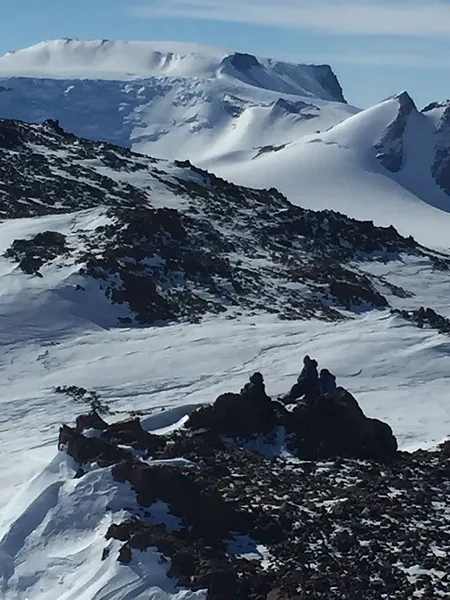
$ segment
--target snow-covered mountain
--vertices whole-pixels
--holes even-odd
[[[238,156],[242,152],[251,154],[269,146],[279,146],[295,140],[303,134],[325,129],[357,111],[346,104],[337,78],[329,66],[299,65],[206,47],[176,43],[55,40],[0,57],[0,117],[38,122],[57,118],[66,129],[84,137],[109,141],[155,156],[172,159],[191,159],[197,164],[203,160]]]
[[[447,104],[434,104],[420,112],[408,94],[403,92],[351,117],[318,135],[307,135],[276,152],[269,152],[262,155],[255,153],[251,160],[211,165],[217,172],[239,183],[257,186],[273,185],[285,193],[292,202],[315,209],[330,207],[360,219],[369,219],[381,225],[393,224],[405,235],[411,234],[424,243],[436,246],[449,247],[448,235],[450,203],[449,170],[448,156],[450,135]]]
[[[52,305],[54,293],[74,304],[74,310],[89,320],[105,325],[183,321],[194,321],[206,314],[232,313],[244,309],[253,313],[268,312],[292,319],[317,317],[331,321],[341,320],[347,312],[389,307],[389,297],[402,297],[408,294],[383,278],[364,272],[364,267],[382,257],[387,261],[400,252],[414,260],[429,260],[429,269],[440,269],[445,257],[425,250],[412,239],[402,238],[394,228],[376,228],[370,223],[361,223],[330,211],[312,212],[294,206],[275,189],[261,191],[238,187],[186,162],[169,163],[104,143],[83,140],[65,132],[56,121],[48,121],[41,125],[29,125],[21,122],[0,120],[0,213],[3,219],[27,219],[21,238],[13,239],[4,256],[16,262],[37,293],[37,310],[41,311],[43,299]],[[106,306],[110,303],[116,307],[111,321]],[[64,214],[77,214],[70,227]],[[36,275],[43,283],[32,284]]]

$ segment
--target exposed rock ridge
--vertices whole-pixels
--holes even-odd
[[[397,115],[394,120],[387,128],[380,142],[374,147],[377,152],[377,157],[385,168],[394,173],[399,172],[403,166],[404,162],[404,136],[409,117],[413,111],[417,111],[416,105],[406,91],[394,97],[399,102],[399,107]]]

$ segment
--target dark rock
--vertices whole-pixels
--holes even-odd
[[[228,63],[233,66],[236,70],[243,72],[250,70],[254,68],[262,68],[262,65],[258,61],[255,56],[248,54],[235,52],[234,54],[223,59],[222,64]]]
[[[309,458],[325,458],[338,456],[381,459],[395,455],[397,448],[397,443],[391,429],[387,424],[377,420],[367,418],[353,396],[347,391],[339,387],[335,395],[330,398],[321,398],[311,407],[300,405],[293,411],[290,426],[296,437],[295,446],[299,455]]]
[[[66,244],[66,237],[61,233],[50,231],[37,234],[32,239],[16,239],[8,250],[3,254],[7,258],[13,258],[18,262],[21,269],[28,274],[36,274],[40,275],[39,270],[43,265],[54,260],[59,256],[63,256],[68,254],[69,250]]]
[[[415,323],[419,328],[428,327],[437,331],[442,334],[450,334],[450,319],[446,318],[433,310],[434,309],[421,307],[417,310],[405,311],[392,311],[396,314],[400,315],[405,319]]]
[[[450,457],[450,440],[446,440],[441,446],[441,450],[443,455],[447,457]]]
[[[92,412],[78,417],[76,421],[76,432],[81,434],[88,429],[95,429],[99,431],[99,438],[113,446],[128,446],[136,450],[146,451],[147,456],[151,456],[156,452],[164,448],[166,441],[164,437],[148,433],[143,429],[139,418],[136,417],[121,421],[116,422],[110,425],[100,417],[96,411]]]
[[[290,596],[285,593],[279,588],[278,588],[269,592],[266,597],[266,600],[298,600],[299,597]]]
[[[260,374],[254,374],[248,384],[242,389],[240,394],[228,393],[219,396],[213,405],[199,409],[192,414],[186,424],[189,429],[208,429],[215,433],[246,438],[260,434],[267,434],[280,424],[287,412],[281,404],[272,401],[266,394],[264,383]]]
[[[59,436],[59,448],[64,450],[76,461],[82,464],[88,462],[97,462],[102,465],[111,465],[121,461],[130,461],[132,457],[130,452],[116,446],[96,437],[86,437],[81,434],[75,429],[71,428],[66,425],[61,426]]]
[[[146,450],[148,455],[152,455],[158,450],[164,448],[166,441],[162,436],[151,434],[143,429],[139,418],[128,419],[128,420],[116,422],[108,426],[104,431],[103,438],[109,442],[115,444],[127,445],[137,450]]]
[[[97,412],[93,411],[87,414],[81,415],[76,419],[76,432],[81,433],[88,429],[106,430],[109,426],[98,414]]]
[[[374,289],[369,281],[365,281],[365,285],[359,285],[343,281],[333,281],[330,286],[330,291],[331,295],[338,299],[339,303],[344,306],[349,310],[366,303],[368,307],[386,308],[389,305],[385,297],[384,297]]]
[[[239,394],[230,393],[219,396],[213,405],[193,411],[185,427],[195,430],[205,429],[217,434],[246,439],[251,439],[259,434],[265,436],[278,427],[284,427],[295,436],[290,446],[302,458],[314,459],[330,457],[383,458],[393,456],[397,450],[397,443],[390,426],[378,420],[367,418],[353,396],[340,387],[333,397],[320,399],[311,406],[301,403],[290,413],[280,403],[272,401],[267,395],[262,381],[257,377],[257,383],[250,381]]]
[[[398,100],[399,106],[398,113],[395,119],[387,128],[381,140],[375,147],[377,153],[377,157],[385,168],[394,173],[399,172],[403,166],[404,162],[404,136],[409,117],[414,112],[418,112],[413,100],[405,91],[394,98]]]
[[[127,564],[131,563],[132,559],[132,552],[130,547],[126,544],[122,546],[119,552],[118,560],[123,564]]]
[[[107,559],[109,557],[110,553],[110,549],[108,548],[104,548],[101,559],[103,561]]]
[[[200,458],[211,457],[226,449],[226,445],[222,439],[219,433],[210,429],[195,429],[192,431],[183,431],[183,433],[175,434],[167,443],[161,455],[164,458],[172,458],[182,456],[187,459],[191,459],[196,460]]]
[[[197,482],[190,475],[189,470],[183,471],[178,468],[163,466],[154,466],[144,463],[136,463],[122,462],[113,466],[112,475],[118,481],[123,482],[128,481],[136,492],[139,504],[146,507],[150,506],[159,499],[168,503],[173,514],[182,518],[186,525],[196,525],[197,531],[204,539],[221,540],[231,536],[231,531],[246,531],[249,526],[249,516],[242,512],[230,503],[225,502],[218,492],[205,495]]]

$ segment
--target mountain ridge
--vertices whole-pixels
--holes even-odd
[[[0,58],[0,117],[40,123],[48,119],[59,120],[64,128],[82,137],[114,143],[161,158],[184,160],[191,159],[196,163],[217,157],[233,160],[242,153],[246,155],[256,147],[276,146],[291,142],[301,135],[329,127],[357,110],[346,103],[339,82],[329,66],[304,65],[262,58],[247,54],[182,44],[69,40],[54,40]]]
[[[224,50],[208,46],[171,42],[141,42],[109,40],[56,39],[42,42],[24,49],[8,53],[0,58],[0,74],[37,74],[41,76],[63,76],[67,79],[71,72],[87,78],[101,78],[105,76],[129,79],[134,77],[145,78],[157,76],[180,77],[200,77],[210,79],[226,77],[236,78],[244,83],[281,93],[310,95],[345,103],[341,86],[329,65],[309,65],[264,58],[241,52],[228,53]]]
[[[450,221],[450,171],[448,157],[450,146],[450,120],[446,103],[438,103],[420,112],[406,91],[388,98],[376,105],[348,117],[325,131],[308,134],[277,151],[232,163],[206,162],[206,166],[214,170],[220,175],[241,184],[277,187],[294,203],[314,209],[321,209],[331,206],[339,211],[359,219],[368,219],[385,226],[392,224],[404,235],[410,234],[426,245],[449,248],[448,239],[445,231]]]
[[[102,142],[84,140],[64,131],[57,122],[50,121],[40,125],[0,120],[0,208],[3,219],[18,219],[51,216],[95,211],[95,224],[102,214],[103,224],[87,229],[73,229],[70,233],[36,227],[33,237],[14,239],[4,257],[16,262],[26,277],[40,277],[45,290],[47,273],[57,271],[59,293],[82,308],[95,290],[120,310],[119,324],[142,324],[178,320],[196,321],[204,315],[243,310],[278,314],[283,318],[320,318],[333,321],[345,319],[345,311],[360,311],[390,306],[385,296],[408,296],[386,280],[363,273],[351,264],[393,259],[397,253],[426,257],[432,269],[441,267],[439,258],[423,250],[413,239],[402,238],[394,228],[378,229],[371,223],[360,223],[331,211],[316,213],[294,206],[275,189],[257,190],[237,186],[185,162],[169,163]]]

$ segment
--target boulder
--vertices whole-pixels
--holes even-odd
[[[66,425],[62,425],[60,429],[58,446],[60,450],[64,450],[76,461],[81,464],[86,463],[96,462],[103,466],[113,465],[119,461],[124,461],[128,462],[132,460],[131,452],[127,450],[114,445],[98,437],[87,437],[83,435],[77,430]]]
[[[164,437],[152,434],[144,430],[142,426],[139,418],[132,418],[109,424],[100,417],[95,410],[90,413],[81,415],[76,420],[76,432],[80,434],[89,429],[94,429],[99,431],[99,438],[114,445],[121,445],[130,446],[132,449],[145,451],[150,455],[164,448],[166,441]]]
[[[269,435],[278,427],[285,427],[288,433],[292,435],[290,443],[292,449],[300,458],[311,459],[340,457],[382,459],[395,455],[397,448],[397,443],[390,426],[376,419],[367,418],[355,398],[343,388],[339,388],[334,395],[321,398],[312,403],[299,403],[291,413],[282,404],[272,401],[266,394],[261,375],[255,374],[247,385],[242,389],[240,394],[228,393],[219,396],[213,405],[199,409],[193,413],[187,423],[187,427],[192,430],[206,430],[218,435],[247,439],[251,439],[258,435]],[[217,437],[214,445],[218,448]]]
[[[141,424],[140,419],[136,418],[129,419],[111,424],[103,431],[103,438],[112,443],[126,445],[138,450],[145,450],[148,454],[152,455],[157,451],[163,449],[166,443],[164,437],[152,434],[144,430]]]
[[[255,373],[239,394],[235,393],[225,393],[218,397],[213,405],[201,408],[193,412],[186,425],[189,429],[208,429],[216,433],[233,437],[249,438],[256,435],[269,433],[282,422],[287,414],[286,410],[280,403],[272,401],[266,393],[263,379],[261,373]]]
[[[338,388],[333,396],[320,398],[311,406],[307,406],[301,403],[294,409],[290,423],[291,432],[295,434],[295,447],[298,454],[303,457],[312,459],[337,457],[381,459],[395,455],[397,448],[397,442],[389,425],[376,419],[367,418],[355,398],[346,389]]]
[[[78,416],[76,420],[76,432],[81,433],[88,429],[95,429],[100,431],[105,430],[109,427],[108,423],[102,419],[96,411],[92,411],[92,412]]]

